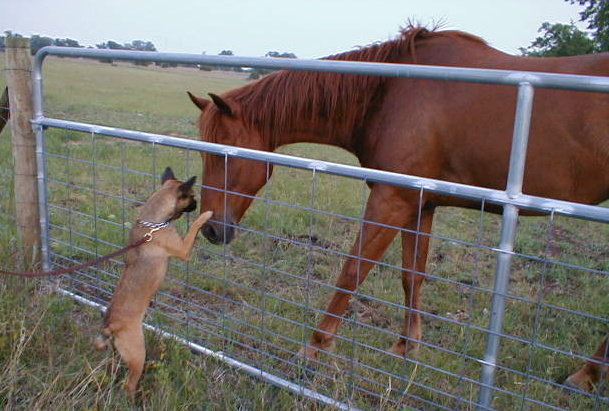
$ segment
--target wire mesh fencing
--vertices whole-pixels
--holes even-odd
[[[431,238],[431,251],[423,294],[424,333],[417,358],[400,357],[387,350],[399,335],[405,310],[401,281],[401,247],[398,240],[354,295],[337,337],[336,348],[304,363],[297,354],[323,314],[326,300],[335,289],[334,282],[360,228],[368,190],[365,180],[329,175],[316,171],[278,166],[238,228],[238,239],[229,245],[213,246],[201,239],[189,263],[172,262],[164,287],[155,299],[147,317],[150,326],[248,366],[255,371],[307,390],[335,406],[368,409],[410,407],[420,409],[475,408],[493,293],[493,278],[497,262],[500,218],[488,211],[484,200],[479,210],[444,209],[438,213]],[[587,358],[602,339],[607,325],[607,225],[550,214],[544,217],[521,217],[508,290],[505,329],[500,333],[501,349],[493,406],[498,409],[604,409],[608,401],[600,392],[565,391],[561,381]],[[182,179],[199,173],[199,153],[150,143],[136,143],[102,135],[57,129],[47,132],[48,208],[51,258],[54,266],[68,266],[103,255],[125,244],[137,207],[160,184],[159,173],[169,164]],[[104,307],[111,295],[122,264],[120,259],[61,279],[61,289]],[[179,222],[182,233],[191,217]]]

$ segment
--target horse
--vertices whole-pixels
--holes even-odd
[[[517,92],[512,86],[347,74],[282,70],[220,95],[210,94],[211,100],[188,93],[193,103],[200,109],[199,132],[202,140],[271,152],[283,145],[300,142],[317,143],[340,147],[352,153],[364,167],[501,190],[506,187]],[[401,239],[405,314],[401,333],[389,351],[400,356],[415,355],[422,337],[421,310],[421,287],[424,280],[434,211],[437,207],[450,206],[480,209],[481,202],[369,182],[370,191],[360,231],[336,282],[336,288],[327,305],[326,312],[300,354],[312,360],[321,351],[331,349],[340,323],[353,293],[399,232]],[[527,194],[596,205],[609,197],[609,95],[601,93],[536,89],[523,190]],[[326,59],[595,75],[609,75],[609,53],[555,58],[539,58],[508,55],[491,47],[480,37],[462,31],[431,29],[412,25],[401,29],[396,38],[332,56]],[[202,234],[212,243],[229,243],[235,235],[234,228],[272,172],[271,166],[242,159],[228,158],[203,153],[204,182],[202,201],[215,217],[202,228]],[[502,207],[485,204],[485,210],[500,213]]]

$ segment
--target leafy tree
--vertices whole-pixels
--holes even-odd
[[[584,10],[580,13],[580,21],[588,23],[587,29],[592,30],[592,36],[594,40],[596,48],[596,51],[609,51],[609,2],[605,0],[563,0],[569,2],[572,4],[578,4],[581,6],[585,6]]]
[[[48,46],[54,45],[54,41],[52,38],[48,37],[42,37],[38,35],[34,35],[30,38],[31,54],[33,55],[37,53],[41,48]]]
[[[125,48],[131,50],[143,51],[156,52],[157,50],[153,43],[149,41],[135,40],[129,44],[125,44]]]
[[[553,57],[577,55],[593,53],[595,49],[594,41],[584,32],[578,29],[572,21],[569,25],[558,23],[552,24],[548,22],[544,22],[538,31],[544,35],[536,38],[528,48],[520,48],[521,53],[528,56],[547,57]]]
[[[157,50],[153,43],[149,41],[135,40],[130,43],[124,45],[125,49],[130,50],[142,51],[149,52],[156,52]],[[138,61],[134,61],[134,64],[140,66],[147,66],[152,63],[149,61],[142,61],[136,60]]]
[[[95,46],[99,49],[126,50],[146,51],[153,52],[157,52],[156,48],[153,43],[149,41],[135,40],[130,43],[126,43],[122,45],[114,41],[110,40],[110,41],[98,44]],[[152,63],[145,61],[141,61],[138,60],[133,63],[137,65],[147,66]],[[112,63],[112,59],[101,59],[100,62]]]
[[[123,50],[127,49],[128,48],[114,41],[110,40],[109,41],[98,44],[96,44],[96,48],[101,49]]]
[[[70,38],[60,39],[58,38],[54,40],[54,44],[55,46],[64,47],[82,47],[77,40],[69,39]]]
[[[120,50],[124,49],[124,47],[118,43],[110,40],[110,41],[107,42],[107,48],[109,49],[116,50]]]
[[[259,78],[276,70],[269,69],[259,68],[254,68],[250,71],[249,80],[254,80]],[[286,52],[280,53],[276,51],[270,51],[266,53],[265,57],[280,58],[298,58],[294,53],[288,53]]]
[[[123,47],[119,44],[115,42],[110,40],[110,41],[94,45],[99,49],[123,49]],[[107,63],[112,64],[113,60],[109,58],[102,58],[98,60],[103,63]]]
[[[286,52],[280,53],[276,51],[270,51],[266,53],[265,57],[280,58],[297,58],[295,54],[293,53],[288,53]]]
[[[547,22],[543,23],[539,30],[543,35],[534,40],[530,47],[519,49],[523,55],[544,56],[558,56],[582,54],[609,51],[609,1],[605,0],[562,0],[585,7],[579,14],[579,20],[588,24],[586,28],[592,32],[588,33],[576,28],[573,22],[569,24],[551,24]]]

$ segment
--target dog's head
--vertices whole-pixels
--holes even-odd
[[[155,202],[157,207],[160,207],[167,221],[178,219],[184,212],[190,212],[196,210],[197,204],[193,188],[196,179],[195,175],[185,182],[177,180],[170,167],[167,167],[161,178],[162,182],[161,188],[157,191],[153,197],[157,197]]]

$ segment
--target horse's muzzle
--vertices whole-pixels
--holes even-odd
[[[234,237],[234,226],[231,224],[225,224],[220,221],[209,221],[205,223],[201,229],[201,231],[205,238],[213,244],[227,244],[231,242]]]

